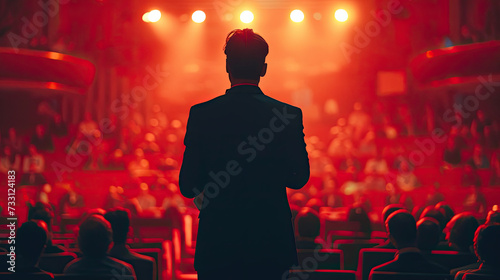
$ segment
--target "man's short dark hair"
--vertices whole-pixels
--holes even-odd
[[[224,51],[227,57],[227,64],[229,73],[235,78],[244,79],[257,79],[261,76],[262,69],[265,63],[265,59],[269,51],[268,43],[258,34],[254,33],[252,29],[235,29],[227,35]]]
[[[431,217],[422,217],[417,223],[417,246],[420,250],[429,251],[433,250],[439,242],[441,233],[442,232],[438,221]]]
[[[52,220],[54,216],[53,211],[50,205],[42,202],[37,202],[34,206],[30,207],[28,213],[28,220],[40,220],[44,221],[47,225],[50,232],[53,230],[51,228],[52,224]]]
[[[116,243],[126,243],[127,234],[129,229],[130,223],[130,213],[128,210],[121,207],[117,207],[109,210],[104,216],[106,220],[110,222],[112,228],[113,234],[113,241]]]
[[[385,206],[382,212],[383,219],[384,223],[385,223],[389,215],[398,210],[404,209],[404,206],[400,204],[390,204],[386,206]]]
[[[397,210],[388,217],[386,221],[386,227],[389,233],[397,244],[393,244],[399,249],[401,248],[415,246],[416,238],[416,223],[415,219],[408,211],[404,210]]]
[[[450,229],[448,241],[456,247],[461,251],[469,251],[471,246],[473,245],[473,241],[475,232],[479,225],[477,219],[470,213],[465,212],[458,214],[447,224]]]
[[[79,229],[78,238],[78,242],[80,249],[85,256],[96,257],[101,257],[106,255],[108,249],[112,241],[112,230],[109,222],[101,215],[89,215],[81,224]]]

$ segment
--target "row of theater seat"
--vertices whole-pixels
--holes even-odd
[[[296,269],[303,270],[341,270],[345,269],[344,263],[344,253],[347,251],[338,249],[323,249],[319,250],[298,250],[299,265]],[[356,273],[361,280],[368,280],[369,274],[372,268],[379,265],[387,262],[393,260],[397,250],[393,249],[364,248],[359,251],[359,257]],[[430,260],[450,269],[470,264],[476,261],[475,256],[471,254],[466,254],[453,251],[433,251],[428,257]]]
[[[47,254],[42,254],[38,263],[38,267],[43,270],[51,273],[55,275],[62,274],[67,264],[78,257],[76,252],[65,252],[61,253]],[[136,248],[131,249],[131,251],[137,253],[151,257],[155,260],[155,264],[154,268],[153,275],[156,275],[155,280],[162,279],[162,276],[157,274],[163,272],[164,255],[161,249],[153,247],[155,245],[145,244],[146,247],[152,247],[154,248]],[[7,261],[9,257],[5,251],[0,254],[0,267],[2,272],[7,270]],[[4,279],[2,276],[0,279]],[[65,277],[60,279],[66,279]]]

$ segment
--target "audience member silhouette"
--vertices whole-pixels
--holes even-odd
[[[64,274],[75,274],[96,275],[121,275],[123,276],[130,275],[135,277],[135,272],[131,265],[107,255],[108,250],[112,244],[112,231],[110,223],[101,215],[94,214],[89,216],[81,223],[78,234],[78,244],[83,256],[68,263],[64,270]]]
[[[383,223],[385,224],[389,216],[396,211],[404,209],[403,205],[399,204],[390,204],[386,206],[385,206],[382,212]],[[384,243],[381,244],[374,247],[374,248],[387,249],[396,249],[390,240],[391,239],[387,239]]]
[[[35,277],[42,279],[51,279],[54,277],[51,273],[41,270],[38,266],[39,259],[44,249],[47,242],[47,231],[35,221],[29,221],[22,224],[17,231],[16,236],[16,269],[15,273],[19,275],[19,279],[36,279],[32,274],[40,274]]]
[[[435,208],[437,209],[444,215],[445,219],[445,224],[446,224],[452,219],[455,214],[453,210],[450,205],[449,205],[444,202],[440,202],[436,204]]]
[[[317,239],[320,234],[320,221],[319,214],[314,210],[310,208],[306,207],[301,209],[295,218],[296,233],[297,233],[296,241],[297,249],[321,249],[322,245]]]
[[[367,213],[364,208],[359,206],[360,205],[353,205],[353,206],[349,211],[347,220],[350,222],[358,222],[360,225],[360,237],[367,238],[371,237],[372,227],[371,222],[369,217]]]
[[[448,246],[453,250],[466,253],[473,253],[473,244],[474,234],[479,225],[478,221],[474,216],[467,212],[463,212],[454,216],[447,225],[447,229],[450,231],[447,234]]]
[[[13,170],[17,172],[21,171],[20,170],[21,164],[21,156],[20,154],[16,154],[12,152],[12,148],[10,146],[6,145],[3,150],[3,154],[0,158],[0,173],[7,174],[8,174],[8,171]]]
[[[54,144],[52,138],[52,137],[45,126],[41,124],[37,124],[35,128],[35,132],[32,136],[31,139],[30,144],[34,145],[37,149],[37,150],[42,151],[50,152],[54,151]]]
[[[476,231],[474,239],[474,250],[479,260],[479,262],[463,268],[469,268],[457,272],[454,279],[464,279],[463,276],[467,274],[481,274],[500,278],[500,259],[499,255],[500,249],[500,224],[494,224],[492,225],[481,225]]]
[[[500,212],[497,210],[490,210],[488,213],[485,224],[489,225],[492,224],[496,223],[500,223]]]
[[[111,209],[103,216],[111,224],[113,235],[113,245],[108,254],[110,256],[123,261],[132,265],[137,276],[137,280],[149,280],[156,279],[156,272],[155,259],[130,251],[126,243],[127,235],[130,225],[130,212],[124,208],[119,207]]]
[[[417,245],[418,249],[420,249],[423,254],[430,254],[432,250],[436,250],[435,249],[440,240],[440,237],[442,232],[438,221],[431,217],[422,217],[417,223]]]
[[[24,174],[22,175],[20,185],[34,185],[38,186],[47,183],[46,179],[42,174],[45,169],[45,160],[43,155],[39,153],[37,149],[34,145],[29,145],[29,154],[24,157],[22,170]]]
[[[44,250],[45,254],[57,253],[61,253],[67,251],[61,246],[52,244],[52,223],[54,216],[52,207],[49,205],[41,202],[37,202],[34,207],[30,207],[28,214],[28,220],[41,220],[45,222],[47,226],[48,234],[47,240],[47,244]]]
[[[405,210],[398,210],[389,216],[386,223],[386,227],[389,234],[389,238],[394,245],[398,250],[394,259],[393,260],[373,268],[370,273],[370,280],[374,271],[404,272],[413,273],[441,273],[446,274],[450,271],[438,264],[428,261],[416,246],[417,231],[414,217]]]
[[[226,67],[232,87],[223,95],[204,103],[193,106],[190,111],[184,143],[186,147],[179,178],[179,186],[182,194],[188,198],[197,197],[200,214],[194,265],[198,273],[198,279],[281,279],[284,272],[298,262],[289,205],[286,194],[286,188],[301,189],[309,179],[309,162],[304,140],[302,114],[300,109],[278,101],[265,95],[258,86],[261,77],[266,74],[267,65],[265,61],[269,48],[265,40],[250,29],[238,30],[228,33],[224,50],[227,56]],[[268,254],[270,247],[274,253]]]

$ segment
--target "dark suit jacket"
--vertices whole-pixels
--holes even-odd
[[[371,270],[369,279],[372,279],[372,275],[374,271],[400,272],[415,273],[425,273],[448,274],[449,270],[436,263],[427,260],[424,255],[415,248],[414,247],[411,251],[407,251],[408,249],[399,252],[395,259],[391,261],[375,267]]]
[[[308,155],[305,148],[301,110],[266,96],[258,87],[249,85],[240,85],[227,90],[226,94],[191,108],[184,142],[186,147],[179,180],[181,193],[189,199],[203,193],[204,197],[199,216],[199,225],[194,266],[197,271],[209,270],[232,266],[250,265],[254,263],[264,263],[288,267],[297,261],[290,210],[286,193],[286,187],[298,189],[305,185],[309,177],[309,166]]]

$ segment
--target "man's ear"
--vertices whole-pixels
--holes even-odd
[[[230,73],[227,59],[226,60],[226,72],[229,74]]]
[[[267,63],[264,63],[260,76],[263,77],[266,75],[267,71]]]

